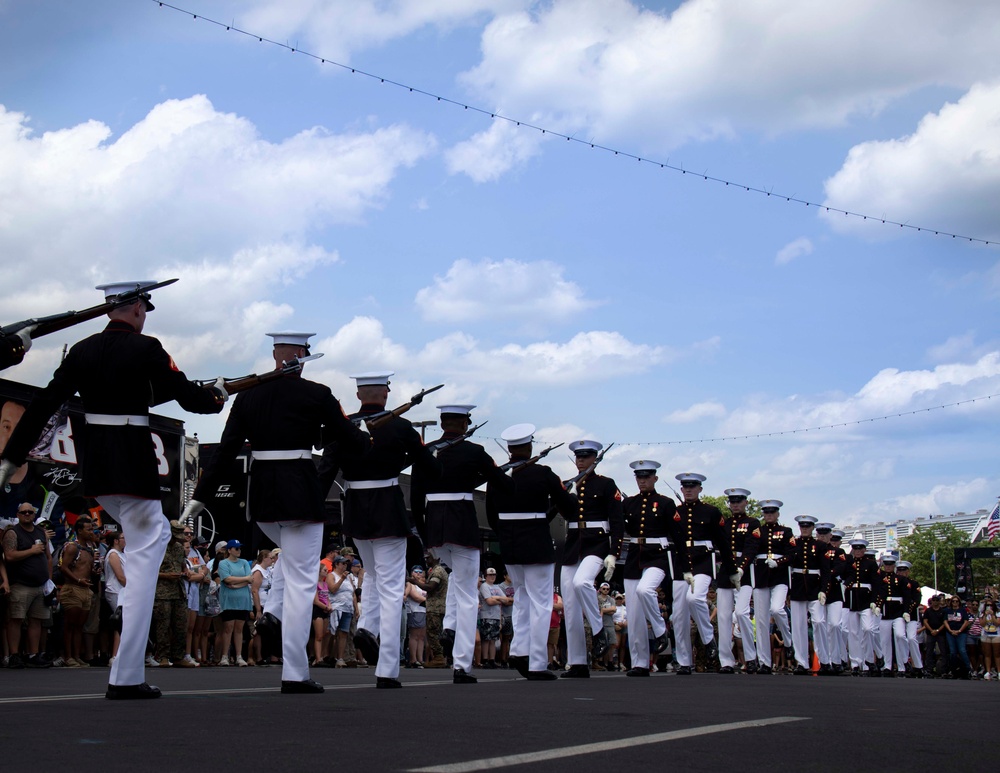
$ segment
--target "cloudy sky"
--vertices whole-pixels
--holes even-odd
[[[807,512],[842,524],[991,507],[1000,491],[997,444],[1000,397],[907,415],[1000,392],[1000,56],[1000,9],[991,1],[963,3],[961,14],[934,0],[803,2],[528,0],[176,0],[188,15],[147,0],[106,0],[101,3],[0,0],[0,307],[4,323],[98,303],[93,285],[110,280],[181,277],[161,293],[147,325],[190,377],[236,376],[269,368],[268,330],[317,331],[314,349],[327,355],[307,371],[355,409],[353,372],[394,369],[392,401],[402,402],[419,387],[446,382],[436,401],[476,402],[487,448],[508,424],[534,422],[542,442],[594,438],[615,445],[602,467],[629,495],[636,490],[627,462],[644,457],[661,461],[667,478],[689,469],[708,475],[707,492],[745,485],[756,497],[784,499],[786,517]],[[96,321],[38,341],[24,364],[3,376],[43,385],[57,363],[62,345],[101,328]],[[469,110],[303,55],[303,51],[487,111]],[[189,416],[186,427],[204,440],[217,440],[224,419]],[[974,242],[880,223],[881,219],[972,237]],[[867,220],[787,201],[786,196],[870,216]],[[191,16],[192,12],[252,32],[265,42]],[[565,477],[573,467],[562,449],[549,458]],[[547,134],[492,117],[491,112],[547,129]],[[411,411],[413,420],[436,418],[432,405]],[[774,192],[769,197],[696,174]]]

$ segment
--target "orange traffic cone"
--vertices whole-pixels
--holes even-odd
[[[813,674],[818,674],[820,669],[820,665],[817,654],[814,650],[813,654],[812,665],[811,669]]]

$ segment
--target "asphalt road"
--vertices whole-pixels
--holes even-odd
[[[621,674],[594,674],[590,680],[524,681],[512,671],[480,671],[478,685],[452,685],[449,670],[402,671],[402,690],[375,690],[373,670],[313,669],[313,676],[328,688],[323,695],[280,695],[280,668],[147,669],[147,679],[165,691],[160,700],[112,702],[103,698],[108,669],[0,671],[0,743],[5,771],[47,771],[66,766],[78,771],[189,771],[208,767],[214,771],[349,769],[353,771],[461,771],[515,769],[530,771],[662,771],[845,770],[962,770],[982,767],[1000,712],[1000,683],[963,681],[698,674],[686,678],[660,673],[646,679],[630,679]]]

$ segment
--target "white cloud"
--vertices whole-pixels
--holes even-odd
[[[687,409],[677,410],[672,412],[665,417],[665,421],[671,423],[688,423],[697,421],[706,418],[714,418],[718,419],[726,416],[726,409],[724,405],[720,403],[712,401],[707,401],[694,404]]]
[[[1000,81],[975,84],[962,98],[923,118],[913,134],[897,139],[861,143],[850,150],[844,164],[825,184],[825,204],[844,210],[885,215],[890,219],[930,228],[938,227],[969,236],[991,239],[1000,237],[996,214],[1000,205]],[[821,215],[838,230],[873,231],[863,220],[825,212]]]
[[[487,130],[477,133],[470,138],[457,144],[444,153],[448,171],[453,174],[462,173],[479,183],[496,181],[511,169],[519,166],[540,153],[543,136],[537,130],[527,129],[503,120],[495,120]]]
[[[491,318],[507,318],[519,324],[525,320],[563,320],[598,304],[584,299],[582,289],[575,283],[564,278],[565,268],[549,261],[525,262],[508,259],[497,261],[485,259],[475,263],[461,258],[454,262],[444,277],[435,277],[434,285],[419,290],[414,301],[425,319],[438,322],[461,322]]]
[[[865,505],[863,510],[857,510],[846,515],[849,523],[870,523],[878,520],[887,521],[905,517],[924,516],[934,514],[949,514],[957,512],[973,512],[985,502],[991,501],[994,497],[995,482],[980,477],[974,479],[934,485],[929,491],[901,495],[890,499]]]
[[[807,238],[803,237],[792,241],[780,249],[775,258],[775,265],[784,265],[799,257],[812,254],[814,248],[811,240]]]

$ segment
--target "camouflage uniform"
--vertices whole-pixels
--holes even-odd
[[[153,609],[154,649],[154,656],[158,661],[167,658],[174,662],[183,661],[187,620],[187,599],[182,580],[157,579]],[[184,572],[186,560],[185,552],[181,543],[172,539],[168,545],[158,572],[165,573]]]
[[[425,604],[426,608],[426,628],[427,644],[432,661],[439,660],[444,661],[444,651],[440,639],[446,607],[446,599],[448,588],[448,573],[440,563],[430,570],[426,581],[431,587],[428,592]]]

